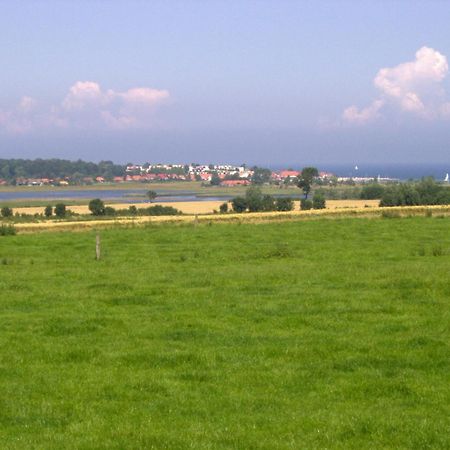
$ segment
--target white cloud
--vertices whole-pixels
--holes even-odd
[[[360,124],[364,124],[373,120],[379,117],[379,112],[384,104],[384,100],[375,100],[371,105],[363,109],[359,109],[355,106],[351,106],[345,109],[343,113],[343,118],[346,122]]]
[[[0,129],[12,133],[22,133],[41,128],[111,129],[150,128],[154,123],[155,108],[170,97],[169,91],[143,87],[132,88],[123,92],[117,92],[113,90],[102,90],[98,83],[91,81],[77,81],[70,89],[59,105],[52,105],[46,108],[40,108],[36,100],[27,96],[23,97],[14,109],[6,110],[0,110]]]
[[[400,64],[394,67],[380,69],[374,79],[374,85],[380,92],[380,97],[369,106],[365,108],[359,109],[355,106],[351,106],[345,109],[342,115],[343,122],[349,124],[363,124],[380,117],[382,108],[386,105],[390,105],[402,112],[411,113],[422,117],[431,118],[445,117],[444,111],[445,95],[441,83],[448,74],[448,67],[447,58],[439,52],[429,47],[422,47],[415,53],[415,60]]]
[[[35,109],[37,105],[37,101],[33,98],[28,96],[24,96],[20,101],[18,107],[19,110],[25,113],[31,112]]]

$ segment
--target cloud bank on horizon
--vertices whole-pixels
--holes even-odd
[[[59,104],[46,107],[41,106],[37,100],[28,96],[23,96],[15,108],[7,110],[0,110],[0,130],[15,134],[19,134],[41,129],[55,128],[60,129],[101,129],[118,130],[150,128],[155,124],[154,116],[155,108],[170,97],[169,91],[145,87],[139,87],[131,88],[123,92],[117,92],[111,89],[104,91],[97,82],[89,81],[77,81]]]
[[[374,84],[381,94],[371,104],[363,108],[359,108],[354,105],[350,106],[343,111],[340,124],[351,125],[364,125],[382,117],[384,112],[389,108],[393,108],[398,111],[427,119],[450,119],[450,103],[446,98],[446,94],[442,86],[442,82],[448,73],[448,64],[446,56],[432,48],[424,46],[415,53],[415,60],[399,64],[400,65],[380,69],[374,79]]]

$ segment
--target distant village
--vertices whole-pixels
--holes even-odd
[[[277,171],[271,171],[270,169],[255,167],[250,168],[245,165],[238,166],[225,164],[220,165],[214,164],[203,165],[199,164],[127,164],[120,175],[115,174],[91,176],[56,177],[52,178],[46,177],[37,178],[17,177],[13,181],[0,178],[0,185],[13,184],[27,186],[35,186],[52,185],[56,186],[85,185],[108,183],[130,183],[175,182],[198,181],[207,185],[227,187],[255,184],[264,184],[287,185],[295,183],[301,171],[289,169]],[[320,184],[360,184],[374,181],[374,178],[362,177],[338,177],[331,172],[320,171],[316,181]],[[394,181],[387,178],[377,178],[380,182]]]

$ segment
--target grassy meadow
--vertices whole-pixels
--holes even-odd
[[[158,225],[101,230],[102,260],[95,261],[95,229],[84,233],[52,232],[0,237],[0,449],[307,449],[338,448],[450,449],[450,217],[413,217],[409,218],[351,218],[259,223],[214,223]]]

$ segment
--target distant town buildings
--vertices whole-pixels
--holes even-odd
[[[114,174],[104,172],[96,176],[70,176],[58,178],[31,178],[19,177],[13,180],[0,178],[0,185],[11,184],[33,186],[53,185],[58,186],[81,184],[123,183],[138,182],[144,183],[178,181],[198,181],[210,185],[230,187],[255,183],[266,183],[282,185],[295,184],[301,174],[300,170],[286,169],[275,171],[254,167],[250,168],[245,165],[217,164],[153,164],[149,163],[141,164],[135,164],[129,163],[121,169],[118,165]],[[374,177],[337,177],[332,172],[320,171],[316,181],[320,184],[361,184],[373,182]],[[390,178],[382,178],[378,176],[375,180],[382,183],[396,181]],[[122,169],[123,173],[119,174]]]

